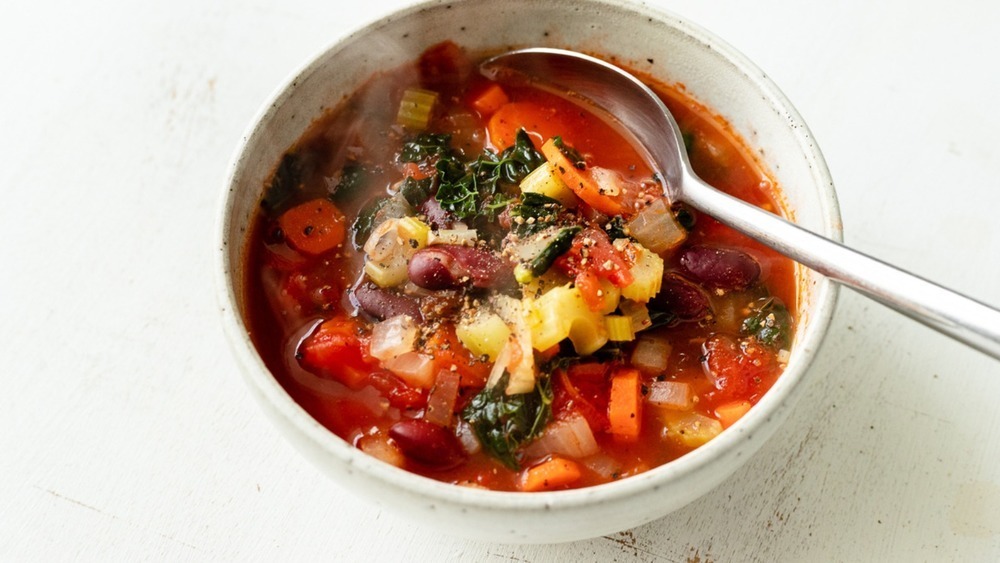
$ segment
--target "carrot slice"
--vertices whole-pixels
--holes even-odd
[[[346,233],[346,222],[344,216],[332,203],[325,199],[318,198],[292,208],[286,211],[279,217],[278,222],[287,242],[293,247],[301,252],[311,255],[318,255],[333,249],[340,245],[344,241]]]
[[[638,370],[629,368],[619,369],[612,378],[608,412],[610,427],[609,429],[616,439],[623,441],[634,441],[638,439],[641,428],[642,413],[641,388],[640,374]]]
[[[542,146],[542,152],[545,157],[556,169],[562,179],[577,196],[593,208],[610,216],[621,215],[625,209],[619,199],[606,193],[588,171],[577,168],[562,152],[556,145],[554,138],[550,138]]]
[[[501,107],[505,105],[509,102],[509,98],[501,86],[495,83],[491,83],[475,95],[470,103],[471,107],[485,117],[493,114]]]
[[[577,481],[581,476],[581,470],[579,464],[561,457],[555,456],[537,465],[529,468],[522,473],[520,487],[521,491],[532,492],[557,489],[566,487]]]
[[[559,112],[556,108],[547,106],[531,101],[515,101],[502,106],[491,116],[488,125],[488,132],[490,141],[499,151],[507,148],[515,143],[517,132],[523,128],[529,134],[536,146],[545,140],[557,135],[567,138],[567,131],[571,129],[571,123],[564,114]]]

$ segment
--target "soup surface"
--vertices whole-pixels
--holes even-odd
[[[247,245],[246,309],[252,338],[262,358],[288,393],[321,424],[371,456],[441,481],[500,490],[535,491],[589,486],[627,477],[673,460],[710,440],[744,415],[780,375],[793,332],[794,272],[793,263],[698,212],[666,201],[656,176],[617,130],[581,103],[513,79],[489,80],[477,73],[476,61],[451,42],[431,47],[414,63],[377,75],[336,110],[317,120],[276,166]],[[708,183],[759,206],[776,210],[770,181],[724,122],[676,89],[653,84],[678,120],[694,168]]]

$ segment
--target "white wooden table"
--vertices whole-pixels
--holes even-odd
[[[1000,551],[1000,364],[856,295],[844,291],[828,340],[814,366],[818,376],[788,422],[750,462],[710,495],[659,521],[621,534],[565,545],[515,546],[475,543],[429,533],[353,497],[300,458],[265,420],[243,387],[217,321],[212,281],[214,223],[228,157],[257,108],[293,68],[346,31],[407,2],[233,1],[172,0],[152,3],[103,0],[15,2],[0,16],[0,383],[0,560],[216,560],[634,561],[998,560]],[[986,1],[809,3],[665,0],[657,3],[714,31],[758,63],[786,92],[810,124],[838,182],[847,243],[991,303],[1000,304],[1000,33],[1000,4]]]

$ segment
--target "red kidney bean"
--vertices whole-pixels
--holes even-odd
[[[416,300],[411,298],[380,287],[369,281],[365,281],[356,286],[353,291],[354,299],[362,310],[369,315],[379,320],[393,317],[404,313],[417,321],[422,319],[420,308]]]
[[[420,211],[426,218],[431,227],[435,229],[447,229],[451,228],[456,218],[448,211],[442,208],[440,204],[435,197],[430,197],[420,206]]]
[[[410,419],[396,423],[389,430],[389,435],[405,456],[426,466],[441,470],[453,468],[464,460],[464,455],[457,439],[445,428],[422,419]]]
[[[745,289],[752,285],[758,280],[761,270],[759,263],[751,256],[738,250],[701,245],[695,245],[684,250],[680,257],[680,263],[686,274],[696,281],[708,287],[726,290],[740,290]]]
[[[663,279],[660,292],[654,297],[653,304],[656,308],[665,310],[676,315],[677,319],[683,321],[697,321],[707,316],[711,311],[709,298],[698,286],[678,275],[668,273]]]
[[[511,275],[511,269],[508,263],[487,250],[459,245],[437,245],[419,250],[411,257],[408,267],[408,274],[411,281],[422,288],[432,290],[455,289],[469,284],[480,289],[502,286]]]

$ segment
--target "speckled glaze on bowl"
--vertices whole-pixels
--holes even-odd
[[[503,543],[552,543],[593,537],[630,528],[664,516],[711,490],[743,464],[786,417],[809,374],[808,368],[826,331],[836,300],[837,288],[827,280],[800,267],[799,322],[790,361],[776,384],[745,417],[708,444],[668,464],[617,482],[584,489],[541,493],[494,492],[450,485],[412,474],[367,456],[318,424],[284,391],[265,366],[248,337],[243,308],[243,250],[250,220],[258,207],[265,180],[282,155],[318,115],[339,103],[376,71],[409,61],[428,46],[449,38],[473,51],[508,47],[551,46],[597,53],[668,83],[682,83],[688,93],[724,117],[756,152],[783,190],[785,202],[797,222],[818,233],[840,241],[841,227],[835,192],[825,162],[802,119],[776,86],[750,61],[710,33],[674,15],[627,2],[590,0],[505,0],[430,1],[390,15],[334,43],[293,76],[262,109],[235,153],[222,206],[218,236],[218,287],[224,326],[250,391],[275,424],[302,453],[346,489],[373,500],[386,509],[450,534]]]

